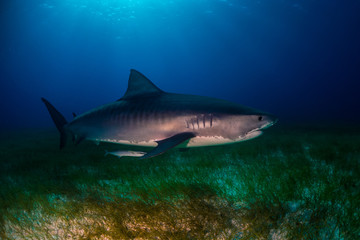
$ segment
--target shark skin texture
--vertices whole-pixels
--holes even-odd
[[[72,137],[74,143],[78,144],[84,140],[94,141],[95,143],[106,142],[139,146],[148,146],[154,147],[150,152],[122,151],[107,152],[106,155],[139,157],[144,159],[157,156],[173,148],[179,147],[184,148],[226,144],[239,142],[255,138],[261,135],[263,130],[275,124],[278,120],[274,115],[235,103],[215,98],[192,95],[170,93],[163,91],[137,70],[131,69],[127,90],[122,98],[114,102],[103,105],[79,115],[73,113],[74,119],[68,123],[58,110],[45,98],[41,98],[60,133],[60,150],[64,147],[68,137]]]

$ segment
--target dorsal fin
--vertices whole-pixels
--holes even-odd
[[[133,98],[140,97],[157,95],[162,93],[164,92],[160,89],[147,78],[142,74],[136,70],[132,69],[131,69],[128,83],[128,87],[126,92],[122,98],[120,100],[132,99]]]

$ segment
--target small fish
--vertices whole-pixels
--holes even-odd
[[[141,157],[145,155],[146,153],[147,152],[135,151],[124,151],[118,150],[120,151],[114,151],[110,152],[105,150],[105,155],[103,156],[111,155],[116,156],[120,158],[121,157],[127,156],[134,157]]]

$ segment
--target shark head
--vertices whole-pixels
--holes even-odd
[[[252,139],[261,135],[263,130],[270,127],[275,124],[278,120],[278,118],[273,115],[259,112],[260,113],[256,113],[249,115],[245,115],[239,116],[237,117],[240,124],[238,132],[239,137],[243,140],[247,140]]]
[[[222,138],[230,140],[227,142],[237,142],[252,139],[261,135],[264,129],[268,128],[275,124],[278,120],[278,118],[271,114],[266,113],[252,108],[245,107],[240,105],[235,105],[230,114],[226,113],[215,115],[213,121],[214,129],[210,129],[209,131],[215,131],[215,135],[221,136]]]

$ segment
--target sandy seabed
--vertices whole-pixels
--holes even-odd
[[[76,147],[71,144],[62,151],[58,150],[58,134],[54,130],[42,129],[21,129],[1,131],[0,139],[0,239],[7,239],[360,239],[360,130],[352,128],[321,127],[302,127],[274,127],[257,139],[237,144],[216,147],[196,148],[183,152],[176,149],[157,157],[143,160],[129,157],[119,158],[112,156],[103,157],[105,150],[127,149],[127,147],[114,144],[101,144],[97,146],[90,142],[85,142]]]

